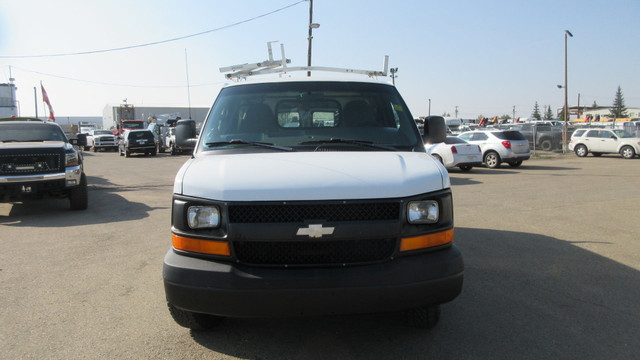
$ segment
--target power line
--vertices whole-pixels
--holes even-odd
[[[217,28],[193,34],[188,35],[165,40],[129,46],[107,49],[97,50],[78,52],[54,54],[32,55],[14,55],[4,56],[0,55],[0,58],[32,58],[55,57],[83,55],[102,53],[126,50],[162,44],[172,42],[202,35],[226,29],[259,19],[287,9],[307,1],[308,0],[300,0],[300,1],[261,15]]]
[[[141,85],[123,84],[103,82],[96,81],[86,80],[63,76],[41,72],[33,70],[26,69],[12,65],[12,69],[16,69],[22,71],[50,77],[92,84],[121,87],[140,88],[184,88],[188,85],[163,85],[157,86]],[[220,82],[211,83],[205,84],[191,84],[190,87],[202,87],[219,85],[224,83],[227,81],[222,81]]]

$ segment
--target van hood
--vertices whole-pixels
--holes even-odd
[[[426,153],[406,152],[284,152],[273,153],[229,154],[204,153],[187,161],[178,172],[174,186],[174,193],[189,196],[222,201],[284,201],[389,198],[404,197],[440,190],[451,186],[447,170],[437,161]]]

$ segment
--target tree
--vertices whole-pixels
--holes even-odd
[[[511,116],[507,114],[505,114],[499,117],[500,123],[504,123],[509,122],[507,121],[511,119]]]
[[[615,96],[613,105],[611,109],[611,113],[610,116],[614,118],[623,118],[628,117],[627,110],[627,109],[624,104],[624,100],[620,86],[619,85],[615,95]]]
[[[442,114],[442,117],[450,117],[451,115],[449,113],[445,112]]]
[[[545,107],[545,112],[543,118],[545,120],[550,120],[554,119],[554,116],[552,111],[550,105],[549,105]]]
[[[537,102],[536,102],[534,106],[534,109],[532,113],[532,117],[533,117],[538,120],[541,120],[541,115],[539,110],[539,106]]]

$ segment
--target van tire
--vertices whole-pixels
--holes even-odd
[[[225,318],[217,316],[192,312],[180,309],[167,302],[171,316],[177,324],[183,327],[198,331],[209,330],[222,322]]]
[[[406,324],[410,327],[424,329],[428,329],[434,327],[438,323],[440,316],[440,304],[430,306],[412,309],[405,311],[405,320]]]

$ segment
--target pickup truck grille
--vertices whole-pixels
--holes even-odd
[[[229,206],[229,217],[231,223],[301,223],[308,220],[323,220],[328,222],[351,221],[371,221],[394,220],[399,219],[400,213],[400,203],[396,201],[394,202],[375,202],[353,203],[310,204],[260,205],[233,205]]]
[[[14,153],[0,152],[0,175],[28,175],[54,173],[64,171],[63,154],[60,152],[36,150],[21,150],[20,153],[12,152]]]
[[[233,243],[235,253],[238,260],[242,263],[256,265],[272,266],[285,265],[291,266],[332,265],[342,265],[367,263],[383,261],[391,258],[396,247],[396,239],[391,239],[332,241],[292,241],[276,242],[238,241]]]

